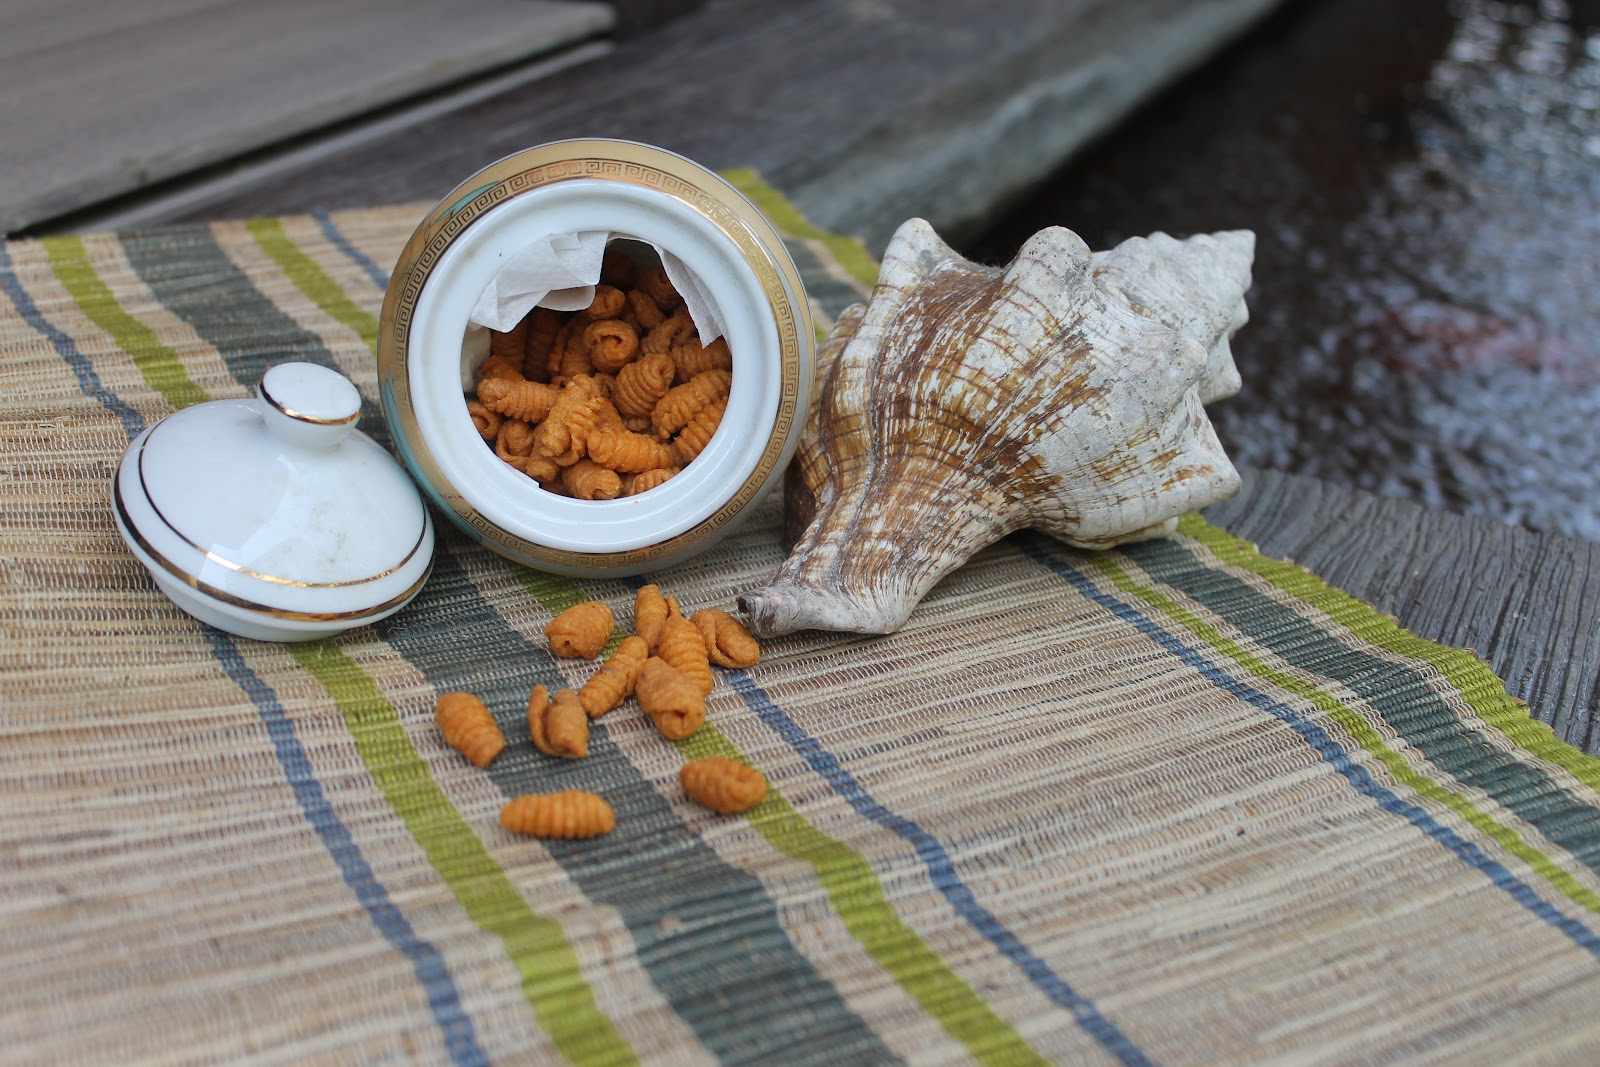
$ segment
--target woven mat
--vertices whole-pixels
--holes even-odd
[[[433,578],[416,603],[387,623],[298,648],[237,640],[193,622],[159,594],[114,533],[107,490],[130,436],[179,405],[247,394],[266,365],[292,357],[335,365],[375,398],[374,340],[386,273],[423,206],[0,245],[0,699],[0,1047],[7,1062],[110,1063],[958,1063],[1596,1063],[1600,1050],[1600,763],[1555,742],[1472,656],[1417,640],[1368,607],[1192,517],[1175,540],[1091,555],[1024,533],[986,550],[938,586],[897,636],[801,635],[769,642],[760,666],[720,676],[706,729],[674,746],[628,709],[599,722],[587,761],[550,761],[519,740],[486,772],[466,764],[436,736],[430,707],[441,690],[479,692],[515,739],[530,687],[581,682],[590,667],[549,657],[540,630],[556,610],[593,596],[629,615],[632,587],[621,581],[575,582],[516,567],[445,528]],[[730,542],[657,578],[689,607],[724,605],[779,565],[775,503]],[[812,230],[772,192],[736,174],[791,239],[821,321],[863,292],[873,270],[859,246]],[[508,796],[571,787],[601,791],[619,812],[616,833],[590,842],[548,843],[503,833],[496,816]],[[764,769],[773,793],[746,817],[718,818],[684,800],[676,780],[683,761],[718,752]]]

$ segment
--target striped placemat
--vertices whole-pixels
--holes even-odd
[[[304,647],[241,641],[194,623],[159,594],[114,533],[109,480],[131,436],[180,405],[249,393],[265,366],[292,357],[337,366],[375,400],[374,341],[386,272],[424,207],[394,208],[0,245],[0,1025],[0,1059],[32,1063],[964,1063],[1596,1063],[1600,1041],[1600,764],[1555,741],[1473,656],[1416,639],[1370,608],[1192,517],[1174,540],[1092,555],[1025,533],[986,550],[934,589],[901,633],[883,639],[808,633],[770,642],[757,668],[722,673],[704,730],[674,746],[628,709],[598,723],[585,761],[549,761],[520,739],[486,772],[466,764],[436,736],[430,709],[439,691],[480,693],[515,739],[530,687],[581,682],[590,666],[550,658],[540,631],[554,611],[594,596],[629,616],[632,584],[567,580],[516,567],[445,528],[433,578],[416,603],[384,624]],[[733,174],[789,237],[821,322],[866,291],[874,271],[859,245],[815,230],[750,173]],[[772,503],[724,546],[656,577],[688,607],[727,605],[781,562]],[[512,837],[496,821],[506,797],[570,787],[601,791],[620,817],[612,836],[573,844]],[[770,798],[741,818],[716,817],[686,801],[676,781],[684,760],[717,752],[750,760],[772,781]]]

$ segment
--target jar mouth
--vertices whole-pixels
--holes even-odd
[[[798,275],[771,226],[719,178],[669,153],[623,142],[580,142],[529,150],[488,168],[507,187],[521,183],[523,191],[499,197],[479,180],[463,186],[480,192],[470,200],[448,201],[419,228],[396,270],[386,303],[379,349],[385,408],[402,457],[431,496],[459,524],[504,554],[536,566],[579,573],[624,573],[652,569],[692,553],[722,534],[775,484],[794,452],[811,386],[811,330]],[[733,365],[731,390],[721,424],[699,455],[670,480],[645,492],[609,500],[578,500],[553,493],[497,456],[475,428],[462,391],[472,389],[470,360],[462,355],[472,309],[507,257],[550,235],[593,230],[656,246],[674,256],[717,300]],[[526,188],[530,171],[549,172],[558,151],[579,146],[664,163],[743,206],[735,211],[669,174],[635,165],[633,174],[591,176],[588,160],[568,161],[560,177]]]
[[[581,242],[598,282],[554,289],[525,313],[517,314],[541,292],[532,285],[571,281],[581,276],[542,240],[533,260],[513,261],[517,280],[482,296],[477,311],[489,308],[505,332],[472,321],[463,339],[460,366],[464,401],[489,450],[529,476],[518,485],[560,496],[611,504],[642,492],[655,492],[723,440],[720,407],[731,402],[731,354],[713,291],[675,259],[668,266],[656,246],[630,233],[585,234]],[[589,379],[572,383],[584,393],[596,382],[603,397],[596,426],[637,434],[631,447],[644,450],[625,466],[612,466],[613,481],[599,481],[587,495],[571,488],[569,475],[590,476],[597,472],[573,466],[574,454],[604,466],[621,460],[590,449],[541,451],[539,432],[549,418],[563,424],[559,411],[542,406],[565,392],[568,379],[581,374]],[[716,371],[696,397],[677,410],[678,420],[654,418],[651,403],[698,373]],[[498,378],[517,390],[530,379],[538,386],[523,394],[530,408],[503,394],[488,398],[480,390],[486,377]],[[598,360],[583,335],[586,326],[599,329],[609,343]],[[571,438],[559,429],[553,439],[565,445]],[[772,417],[757,410],[758,429]],[[603,235],[604,259],[593,256]],[[658,467],[646,475],[640,459]],[[688,424],[699,414],[703,421],[691,431]],[[640,489],[632,485],[635,475],[645,478]],[[741,389],[740,400],[749,405],[749,391]],[[641,319],[641,304],[655,317]]]

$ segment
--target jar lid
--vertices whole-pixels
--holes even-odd
[[[188,612],[229,632],[267,640],[313,640],[396,612],[419,591],[432,566],[432,522],[413,483],[388,453],[356,428],[362,402],[355,386],[339,373],[313,364],[287,362],[265,372],[255,398],[214,401],[178,411],[141,434],[131,445],[114,482],[114,502],[119,531],[162,589]]]

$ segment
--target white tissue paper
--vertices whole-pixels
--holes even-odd
[[[511,330],[537,305],[560,311],[577,311],[587,307],[593,299],[606,246],[611,238],[635,239],[606,231],[549,234],[509,256],[476,302],[469,323],[502,332]],[[724,334],[724,322],[714,296],[676,256],[652,244],[669,279],[682,297],[703,344],[708,344]]]

